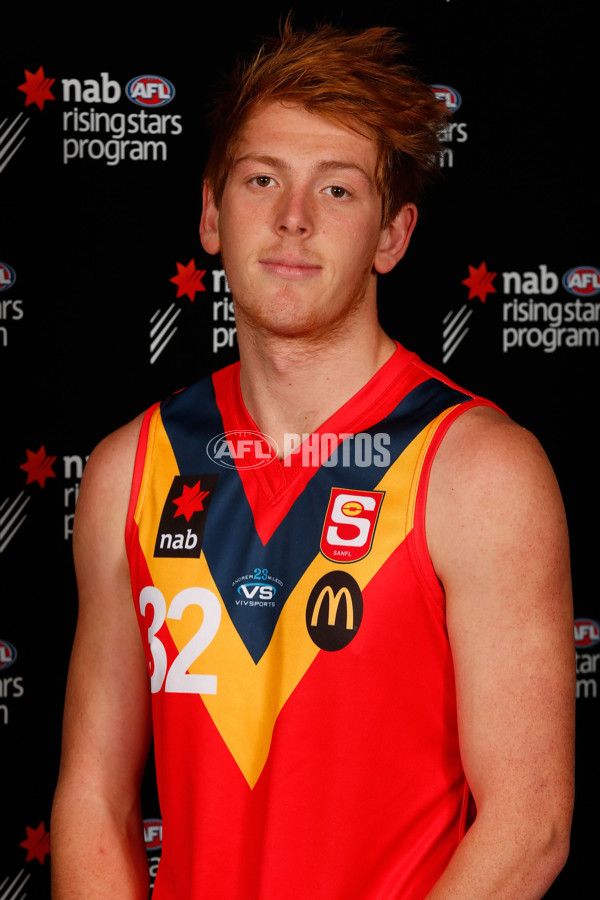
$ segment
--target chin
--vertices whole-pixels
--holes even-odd
[[[307,309],[301,298],[287,296],[274,299],[271,303],[243,304],[236,304],[236,319],[247,323],[249,327],[270,332],[284,336],[305,335],[309,334],[313,331],[319,331],[330,324],[331,317],[322,309]]]

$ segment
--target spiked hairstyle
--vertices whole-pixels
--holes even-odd
[[[332,118],[364,135],[374,139],[378,148],[376,183],[382,199],[382,223],[384,227],[391,222],[404,203],[418,201],[424,186],[438,169],[441,148],[439,135],[447,120],[446,107],[402,60],[404,49],[398,32],[388,27],[372,27],[360,32],[350,32],[328,25],[320,26],[312,32],[294,30],[288,17],[277,37],[265,42],[253,59],[239,61],[228,82],[215,101],[209,117],[213,139],[205,174],[218,207],[234,159],[242,128],[252,111],[261,104],[275,102],[302,106],[309,112]]]

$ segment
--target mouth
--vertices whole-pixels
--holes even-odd
[[[287,280],[299,281],[313,278],[319,275],[321,271],[321,266],[298,259],[282,257],[274,257],[272,258],[265,258],[257,260],[261,269],[271,275]]]

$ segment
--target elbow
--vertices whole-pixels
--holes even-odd
[[[550,835],[546,842],[541,855],[541,862],[547,876],[548,885],[551,885],[558,876],[566,864],[569,854],[570,848],[571,818],[569,817],[567,821],[553,824]]]
[[[537,824],[537,828],[533,835],[526,855],[529,859],[528,869],[535,874],[533,879],[545,892],[554,882],[566,864],[569,855],[572,813],[570,811],[545,819],[541,816]]]
[[[555,794],[550,802],[514,805],[511,812],[505,807],[498,818],[492,817],[491,823],[484,811],[480,810],[471,829],[474,837],[479,826],[485,834],[491,824],[492,829],[485,844],[488,850],[490,861],[495,858],[497,863],[498,889],[501,884],[505,894],[499,892],[498,896],[526,898],[539,898],[545,895],[566,864],[570,848],[572,806],[564,795],[560,800]]]

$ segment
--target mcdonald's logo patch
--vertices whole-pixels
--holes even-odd
[[[314,643],[320,648],[327,651],[338,651],[347,646],[357,634],[361,624],[363,612],[363,600],[361,590],[353,577],[344,571],[332,571],[323,576],[314,587],[309,597],[306,610],[306,623],[309,634]]]

